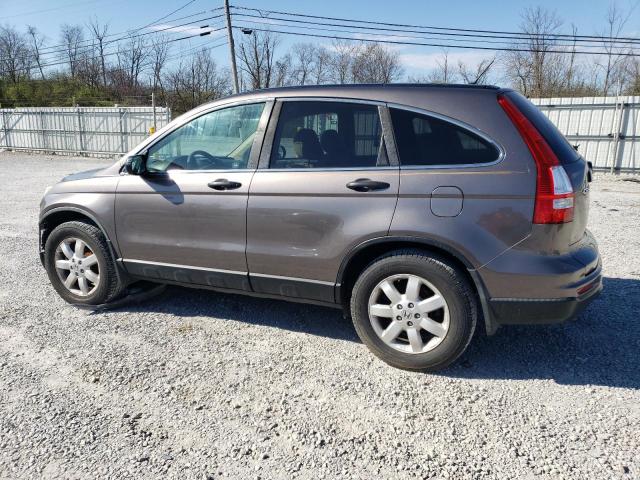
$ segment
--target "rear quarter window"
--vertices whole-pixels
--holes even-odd
[[[490,142],[473,132],[458,125],[439,118],[411,111],[391,107],[390,111],[401,165],[407,166],[469,165],[490,163],[496,161],[500,155],[498,148]]]

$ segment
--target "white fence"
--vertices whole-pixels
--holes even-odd
[[[65,107],[0,109],[0,149],[52,152],[65,154],[102,155],[124,154],[149,135],[149,129],[155,124],[157,129],[167,124],[171,117],[170,110],[166,108],[142,107]]]
[[[146,137],[154,123],[154,107],[80,107],[76,108],[34,108],[0,109],[0,149],[6,149],[92,155],[108,155],[125,153]],[[532,100],[574,145],[578,145],[579,152],[599,170],[640,173],[640,96],[622,96],[615,97],[549,98]],[[168,108],[155,108],[155,114],[157,130],[169,122],[172,116]]]
[[[591,161],[596,169],[614,172],[640,173],[640,96],[621,96],[613,97],[549,98],[532,100],[559,129],[573,145],[578,145],[578,150],[587,160]]]

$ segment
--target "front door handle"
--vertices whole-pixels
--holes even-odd
[[[384,190],[390,187],[390,184],[385,182],[376,181],[366,178],[361,178],[348,183],[346,186],[348,188],[360,192],[367,192],[377,190]]]
[[[208,183],[209,187],[215,190],[231,190],[239,188],[243,185],[238,182],[232,181],[222,178],[221,179],[217,179]]]

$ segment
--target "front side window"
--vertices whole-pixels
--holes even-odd
[[[391,108],[391,116],[401,165],[407,166],[452,165],[480,164],[493,162],[499,158],[500,152],[493,144],[471,131],[455,124],[441,119],[406,110]]]
[[[151,172],[161,172],[173,170],[243,169],[247,167],[256,130],[265,104],[257,103],[224,108],[205,114],[178,128],[149,148],[147,158],[147,169]]]
[[[373,105],[338,102],[306,101],[291,101],[283,103],[277,126],[270,159],[270,168],[365,168],[388,165],[388,161],[382,135],[382,129],[377,106]]]

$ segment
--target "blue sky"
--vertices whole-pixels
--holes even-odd
[[[460,1],[400,0],[325,0],[310,2],[295,0],[237,0],[233,5],[347,18],[448,27],[514,31],[518,29],[521,12],[527,7],[539,5],[555,11],[564,21],[563,30],[568,33],[572,23],[577,26],[579,35],[594,34],[602,30],[609,2],[605,0],[569,0],[557,1],[543,0],[534,2],[513,0],[508,2],[493,0]],[[102,22],[109,22],[110,32],[116,33],[144,26],[185,4],[188,0],[55,0],[0,0],[0,24],[10,24],[24,30],[28,24],[34,26],[46,36],[49,44],[59,44],[59,26],[63,23],[86,23],[95,16]],[[399,46],[394,48],[403,64],[406,75],[422,75],[428,73],[441,53],[440,49],[420,46]],[[211,46],[224,40],[224,30],[214,35],[173,43],[171,52],[177,59],[181,52],[191,51],[199,45]],[[183,23],[188,19],[172,23],[171,19],[214,8],[223,5],[219,0],[196,0],[187,7],[160,23],[168,25]],[[492,53],[450,48],[449,54],[454,63],[459,59],[472,64]],[[640,36],[640,7],[634,10],[627,24],[625,36]],[[279,53],[284,53],[288,46],[299,41],[330,44],[331,40],[309,39],[283,35]],[[228,65],[228,48],[225,46],[211,51],[220,65]],[[618,0],[617,5],[627,11],[639,2],[635,0]],[[174,32],[175,37],[184,36],[184,33]]]

